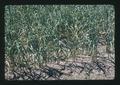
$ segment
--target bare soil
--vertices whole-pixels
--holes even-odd
[[[60,61],[59,64],[56,62],[46,63],[48,64],[40,68],[36,69],[22,67],[20,68],[16,68],[12,71],[8,72],[5,73],[5,79],[10,80],[110,80],[115,78],[115,65],[114,54],[110,54],[108,55],[112,57],[105,57],[101,56],[96,59],[96,61],[93,61],[92,58],[93,57],[81,55],[77,55],[80,56],[75,59],[73,59],[71,58],[66,61]],[[107,55],[109,54],[105,54],[103,55]]]

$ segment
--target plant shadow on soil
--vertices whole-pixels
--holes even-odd
[[[67,60],[68,61],[60,61],[60,63],[59,64],[55,62],[49,63],[48,63],[44,66],[38,69],[35,69],[23,67],[15,69],[14,70],[13,72],[6,72],[5,75],[5,79],[10,80],[109,80],[114,79],[115,73],[115,68],[114,64],[115,66],[113,59],[112,60],[105,57],[100,57],[95,61],[90,60],[93,58],[89,57],[79,57],[74,61],[72,58]]]

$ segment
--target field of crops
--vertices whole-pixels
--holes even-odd
[[[115,11],[113,6],[111,5],[9,5],[5,7],[5,49],[6,69],[12,72],[13,72],[15,68],[23,67],[30,68],[34,68],[36,69],[44,66],[51,62],[55,62],[60,63],[60,61],[65,61],[72,58],[75,60],[78,56],[79,55],[92,56],[90,57],[97,56],[97,48],[98,44],[100,41],[100,39],[104,39],[101,42],[105,41],[105,45],[107,49],[111,50],[112,49],[114,53],[114,45],[115,23]]]

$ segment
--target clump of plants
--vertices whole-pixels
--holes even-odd
[[[89,55],[91,56],[95,54],[98,41],[99,37],[99,32],[104,32],[108,35],[106,36],[107,44],[109,47],[114,49],[114,33],[115,25],[114,21],[115,17],[114,7],[110,5],[6,5],[5,8],[5,53],[6,61],[10,60],[9,62],[11,66],[11,68],[15,68],[13,67],[18,66],[24,65],[28,67],[32,66],[35,67],[35,65],[39,67],[48,62],[58,61],[62,60],[64,61],[69,58],[72,57],[76,57],[76,55],[81,54]]]

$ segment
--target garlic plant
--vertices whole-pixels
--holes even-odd
[[[54,61],[59,60],[62,56],[64,61],[65,60],[71,57],[75,57],[81,53],[83,53],[87,55],[93,55],[96,53],[98,38],[99,38],[98,33],[101,32],[107,32],[107,37],[106,35],[108,45],[114,49],[114,40],[115,18],[115,14],[114,7],[111,5],[6,5],[5,8],[5,57],[9,57],[11,61],[14,65],[23,63],[29,66],[30,62],[34,62],[34,64],[41,66],[45,63]]]

